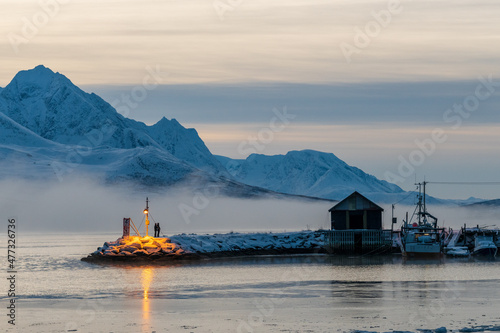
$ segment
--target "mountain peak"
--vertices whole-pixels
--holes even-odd
[[[37,66],[31,70],[27,70],[27,71],[31,71],[46,72],[53,74],[55,73],[49,68],[44,66],[44,65],[41,64]]]
[[[39,65],[32,69],[19,71],[14,78],[14,80],[18,80],[36,82],[41,82],[54,79],[57,76],[62,76],[61,74],[53,72],[51,69],[46,67],[42,65]]]
[[[152,126],[157,127],[169,127],[167,128],[174,127],[184,127],[174,118],[170,119],[170,120],[164,116],[157,122],[157,123]]]
[[[42,65],[39,65],[32,69],[20,71],[16,75],[3,91],[5,93],[13,95],[22,95],[21,98],[36,96],[40,93],[45,93],[49,91],[52,85],[56,82],[72,85],[71,81],[62,74],[53,72],[52,70]]]

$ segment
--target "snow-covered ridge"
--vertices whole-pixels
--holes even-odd
[[[257,154],[253,154],[244,160],[236,160],[218,156],[219,160],[227,168],[229,173],[237,180],[250,185],[262,187],[274,191],[290,194],[297,194],[336,200],[342,199],[355,191],[378,198],[381,194],[403,194],[403,190],[396,185],[392,184],[368,174],[357,168],[349,165],[333,154],[310,150],[288,152],[286,155],[279,155],[269,156]]]
[[[85,92],[77,87],[65,76],[41,65],[33,69],[19,72],[7,86],[0,90],[0,179],[12,177],[61,181],[74,175],[89,175],[108,183],[120,181],[134,181],[146,185],[166,186],[195,179],[202,185],[207,182],[224,184],[223,179],[231,178],[225,169],[211,153],[194,129],[186,129],[174,119],[170,120],[163,118],[154,125],[150,126],[122,116],[112,106],[95,94]]]
[[[34,147],[47,145],[47,141],[68,146],[68,150],[72,149],[81,151],[83,147],[86,151],[99,148],[132,149],[146,147],[154,147],[175,157],[179,163],[184,163],[213,175],[229,177],[226,171],[210,152],[194,129],[186,129],[174,119],[170,120],[163,118],[154,125],[150,126],[122,116],[108,103],[93,93],[89,94],[77,87],[65,76],[40,65],[33,69],[19,72],[7,86],[0,91],[0,111],[5,117],[0,124],[2,128],[8,125],[10,133],[5,134],[0,131],[0,142],[7,143],[14,141],[19,145]]]

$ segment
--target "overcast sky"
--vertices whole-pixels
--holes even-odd
[[[149,85],[146,96],[129,108],[127,116],[151,124],[163,117],[175,118],[188,127],[195,127],[213,153],[243,159],[252,150],[240,148],[242,144],[272,128],[272,139],[258,145],[254,152],[269,154],[283,154],[290,150],[311,148],[333,153],[347,162],[381,178],[391,178],[408,191],[415,178],[442,181],[500,181],[499,131],[500,113],[500,4],[496,1],[435,1],[211,0],[156,0],[134,1],[58,0],[50,1],[4,0],[2,4],[0,27],[2,63],[0,67],[0,86],[4,87],[18,71],[42,64],[65,75],[84,90],[97,93],[109,102],[123,107],[123,96],[140,90],[146,79]],[[500,187],[455,187],[433,186],[430,194],[452,198],[475,197],[500,198]],[[276,113],[283,114],[285,108],[290,117],[284,126],[272,126]],[[154,77],[158,86],[151,86],[151,73],[159,70]]]

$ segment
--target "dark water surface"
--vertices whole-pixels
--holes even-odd
[[[419,260],[403,260],[400,255],[374,257],[313,255],[249,257],[182,262],[161,266],[105,266],[86,263],[79,260],[105,241],[117,239],[116,235],[30,235],[21,237],[18,252],[19,325],[36,328],[40,332],[68,331],[74,329],[80,332],[154,332],[280,332],[324,332],[358,330],[376,331],[434,329],[443,326],[453,330],[469,327],[500,325],[500,260],[457,259]]]

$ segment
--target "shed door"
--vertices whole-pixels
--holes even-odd
[[[364,228],[363,221],[363,212],[361,211],[357,211],[353,212],[350,212],[349,219],[349,228],[352,229],[362,229]]]

